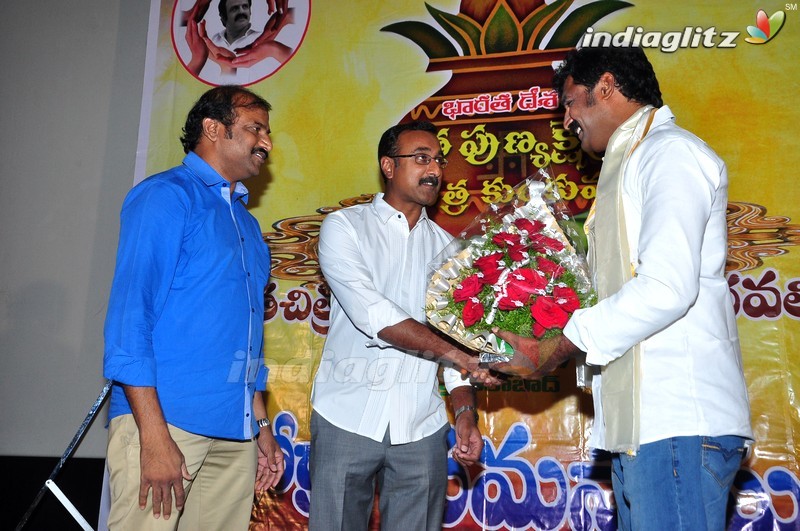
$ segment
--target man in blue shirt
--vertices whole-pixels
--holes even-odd
[[[220,86],[206,92],[189,112],[181,140],[187,154],[181,165],[144,180],[130,191],[123,205],[117,262],[105,326],[104,375],[115,382],[111,395],[108,458],[112,497],[108,529],[247,529],[251,512],[254,480],[258,489],[273,487],[283,474],[283,455],[271,432],[263,395],[267,372],[262,355],[264,292],[269,276],[270,255],[256,220],[246,209],[247,189],[240,181],[258,175],[271,149],[268,102],[240,86]]]

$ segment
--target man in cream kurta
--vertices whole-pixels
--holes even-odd
[[[723,529],[728,492],[752,433],[733,304],[724,274],[727,248],[727,173],[724,163],[702,140],[675,125],[672,111],[663,104],[653,69],[640,48],[587,48],[571,53],[556,73],[555,84],[565,109],[564,125],[579,137],[584,150],[604,154],[596,202],[587,224],[592,272],[599,301],[596,306],[576,311],[561,336],[541,342],[501,333],[517,350],[513,362],[496,368],[537,378],[579,352],[586,352],[586,362],[601,373],[593,381],[595,420],[589,444],[612,452],[613,480],[620,529]]]

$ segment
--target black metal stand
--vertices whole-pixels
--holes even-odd
[[[82,439],[86,431],[104,402],[113,383],[111,380],[107,380],[104,386],[72,440],[59,461],[22,518],[15,529],[15,531],[19,531],[24,527],[43,497],[47,489],[51,490],[58,499],[70,513],[77,522],[86,530],[91,531],[92,529],[86,521],[77,510],[56,485],[54,480],[67,460],[72,454]]]

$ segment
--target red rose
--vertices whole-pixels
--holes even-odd
[[[545,254],[549,251],[552,252],[558,252],[564,249],[563,243],[556,239],[545,236],[541,234],[537,234],[536,236],[531,238],[531,244],[534,249],[539,252]]]
[[[462,320],[465,326],[468,327],[473,325],[481,320],[484,315],[484,308],[481,302],[476,298],[473,297],[466,300],[466,302],[462,310]]]
[[[498,308],[502,310],[511,310],[522,307],[527,306],[532,296],[545,288],[547,284],[547,280],[537,272],[529,268],[518,268],[508,275],[503,295],[498,299]]]
[[[540,232],[545,226],[541,221],[532,221],[525,218],[521,218],[514,221],[515,226],[522,231],[527,232],[531,236]]]
[[[501,263],[504,254],[500,252],[496,252],[476,259],[473,263],[474,267],[480,270],[479,277],[484,284],[492,284],[496,283],[503,270]]]
[[[543,327],[549,329],[556,328],[561,329],[565,326],[569,319],[569,315],[558,305],[552,297],[544,296],[536,297],[536,299],[531,307],[531,314],[534,320]]]
[[[503,310],[514,310],[526,306],[531,298],[532,294],[529,290],[525,289],[518,285],[510,285],[510,284],[505,287],[505,294],[498,298],[498,309]]]
[[[516,245],[520,244],[521,240],[521,236],[518,234],[512,234],[505,232],[500,232],[492,237],[492,241],[497,245],[502,248],[506,248],[511,245]]]
[[[486,273],[488,270],[492,270],[500,268],[500,261],[502,260],[503,254],[499,252],[495,252],[488,255],[483,256],[474,260],[473,265],[477,268],[482,272]]]
[[[515,270],[510,273],[507,279],[508,285],[517,285],[521,288],[532,294],[539,292],[547,286],[547,280],[542,274],[527,267],[523,267]]]
[[[508,246],[506,250],[508,255],[510,259],[517,262],[527,258],[527,253],[524,252],[528,249],[528,245],[517,244],[513,244]]]
[[[492,240],[498,246],[506,250],[510,259],[514,261],[522,261],[526,256],[523,252],[528,249],[529,245],[522,244],[520,234],[512,234],[504,232],[500,232],[493,237]]]
[[[492,237],[492,241],[498,246],[506,250],[510,259],[514,261],[520,261],[527,257],[525,251],[531,246],[528,244],[523,244],[522,241],[521,235],[517,234],[512,234],[504,232],[501,232]]]
[[[555,286],[553,290],[553,297],[555,301],[562,309],[568,313],[572,313],[576,310],[580,308],[580,301],[576,292],[572,288],[568,287]]]
[[[500,268],[493,271],[483,272],[476,274],[483,284],[490,285],[494,285],[499,279],[504,269]]]
[[[471,275],[461,281],[453,292],[453,300],[456,302],[461,302],[467,300],[467,299],[476,295],[480,292],[483,287],[483,284],[477,275]]]
[[[541,234],[537,234],[535,235],[531,235],[531,245],[533,249],[537,252],[542,253],[546,253],[546,248],[544,244],[543,245],[543,240],[545,236]]]
[[[540,325],[538,322],[534,321],[533,323],[532,330],[534,337],[539,338],[540,338],[546,333],[547,329]]]
[[[560,277],[564,273],[564,268],[558,264],[546,258],[539,256],[541,257],[537,257],[537,266],[539,270],[545,273],[550,275],[551,278],[556,279]]]
[[[564,249],[564,246],[562,242],[556,239],[544,236],[542,241],[545,247],[549,250],[556,252],[558,252]]]

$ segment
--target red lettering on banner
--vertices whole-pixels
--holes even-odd
[[[329,326],[329,320],[330,306],[329,301],[330,293],[327,284],[322,284],[318,289],[322,296],[317,298],[314,302],[313,307],[313,317],[311,323],[311,327],[317,334],[325,336],[328,332]]]
[[[794,278],[788,280],[783,289],[777,285],[779,278],[778,272],[768,267],[757,278],[746,275],[742,276],[735,272],[728,275],[727,281],[730,292],[733,298],[734,311],[737,316],[741,314],[747,318],[755,320],[765,319],[774,320],[784,316],[800,320],[800,279]]]
[[[510,93],[501,93],[489,103],[490,112],[494,113],[505,112],[510,112],[513,108],[513,101],[512,97]]]
[[[756,293],[749,293],[743,298],[742,305],[743,311],[750,317],[758,319],[763,317],[770,318],[775,318],[779,316],[781,312],[781,293],[776,287],[770,286],[777,278],[777,274],[772,270],[766,270],[762,276],[757,282],[750,278],[745,278],[742,282],[742,286],[748,290],[754,291]]]
[[[734,315],[739,315],[741,304],[740,297],[738,291],[734,287],[739,284],[740,280],[740,276],[736,273],[732,273],[728,275],[727,281],[729,289],[733,299]]]
[[[788,292],[784,298],[784,311],[792,317],[800,320],[800,280],[794,279],[787,283],[787,288]]]
[[[453,120],[460,116],[481,115],[512,112],[514,108],[514,96],[507,91],[493,96],[489,94],[481,94],[473,98],[449,100],[445,101],[442,106],[442,114]],[[518,93],[518,100],[517,105],[520,110],[532,112],[543,108],[548,109],[558,109],[558,99],[557,92],[551,89],[543,90],[537,86]]]
[[[311,311],[311,299],[310,295],[307,291],[300,289],[294,289],[287,292],[287,301],[282,301],[278,304],[283,309],[284,319],[288,321],[303,321],[307,319]]]
[[[474,107],[473,112],[480,114],[490,114],[489,104],[491,97],[487,94],[482,94],[474,99]]]
[[[275,282],[269,282],[265,292],[264,321],[265,323],[273,319],[277,315],[278,307],[277,301],[274,295],[277,285]]]
[[[316,285],[316,294],[312,292],[304,286],[298,287],[290,290],[279,301],[275,295],[279,291],[276,283],[270,282],[266,291],[264,323],[268,322],[279,317],[285,322],[289,323],[307,321],[315,333],[323,336],[327,334],[329,326],[329,317],[330,307],[329,300],[330,292],[326,284]]]
[[[518,105],[520,110],[533,111],[543,108],[550,109],[556,109],[558,106],[558,98],[556,90],[541,90],[541,87],[532,87],[528,90],[520,92]]]

